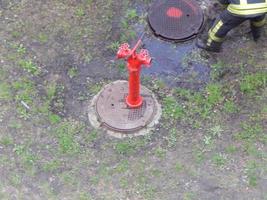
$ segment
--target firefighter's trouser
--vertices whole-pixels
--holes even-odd
[[[217,46],[217,47],[221,45],[225,38],[225,37],[230,30],[236,27],[242,23],[247,20],[251,20],[250,21],[252,32],[256,30],[256,31],[264,26],[265,22],[265,14],[260,15],[252,17],[243,17],[245,16],[240,17],[232,14],[229,11],[225,10],[217,18],[213,25],[210,29],[208,35],[207,46],[214,47],[212,46]]]

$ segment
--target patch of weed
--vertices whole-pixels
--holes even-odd
[[[78,182],[75,175],[73,171],[66,171],[61,174],[60,175],[60,180],[65,184],[71,186],[75,186],[79,183]]]
[[[48,35],[47,35],[44,33],[39,33],[38,36],[38,41],[42,43],[43,44],[47,42],[48,40]]]
[[[14,185],[12,186],[18,187],[22,182],[22,177],[17,173],[11,173],[9,178],[10,180],[11,185]]]
[[[181,119],[184,115],[184,111],[181,105],[177,103],[176,99],[174,97],[170,96],[169,97],[165,97],[163,100],[163,117],[166,119],[172,120],[176,120]]]
[[[177,172],[181,172],[184,168],[184,167],[180,162],[176,162],[175,167],[175,171]]]
[[[129,168],[129,164],[128,160],[124,160],[119,163],[118,164],[114,169],[114,172],[117,173],[125,173]]]
[[[205,158],[204,153],[203,151],[199,150],[194,150],[193,153],[194,158],[197,163],[199,164],[203,162]]]
[[[1,82],[0,85],[0,100],[11,100],[12,98],[12,94],[10,85],[4,82]]]
[[[44,171],[48,172],[52,172],[56,170],[61,166],[61,162],[58,160],[52,160],[52,161],[45,163],[43,166]]]
[[[175,146],[177,142],[177,130],[176,128],[172,128],[169,132],[169,134],[167,138],[166,137],[168,147],[170,148]]]
[[[98,131],[96,129],[92,131],[91,132],[86,134],[85,138],[85,142],[87,143],[94,142],[96,140],[97,140],[98,135]]]
[[[138,15],[136,9],[128,9],[126,12],[126,16],[128,20],[132,20],[138,17]]]
[[[241,125],[241,126],[243,130],[239,133],[235,135],[236,140],[237,139],[248,140],[254,140],[258,138],[263,134],[263,130],[262,126],[258,123],[249,123],[243,122]]]
[[[76,9],[75,14],[76,16],[81,17],[85,16],[85,12],[84,8],[80,7]]]
[[[54,82],[49,82],[49,83],[46,88],[46,91],[49,103],[54,97],[55,97],[57,88],[57,84]]]
[[[48,118],[51,124],[57,124],[61,121],[61,117],[58,115],[57,114],[49,113]]]
[[[233,145],[230,145],[225,148],[226,153],[231,153],[232,154],[236,152],[237,152],[238,148],[237,147]]]
[[[33,82],[27,79],[21,79],[23,80],[19,80],[12,83],[12,86],[15,91],[15,99],[17,103],[17,111],[20,117],[26,119],[28,119],[30,116],[29,110],[34,108],[34,101],[33,101],[36,96],[37,91]]]
[[[184,192],[183,199],[184,200],[191,200],[196,199],[196,194],[192,192],[186,192],[185,194]]]
[[[36,76],[37,75],[41,74],[39,73],[41,72],[39,67],[30,60],[20,60],[19,62],[19,66],[26,71],[31,74]]]
[[[0,144],[7,146],[13,144],[13,138],[12,138],[8,136],[5,136],[0,139]]]
[[[121,188],[125,189],[129,187],[129,182],[127,178],[123,177],[122,177],[119,182]]]
[[[11,121],[8,125],[9,128],[20,129],[21,129],[23,125],[17,120],[12,120],[14,121]]]
[[[119,41],[116,41],[112,42],[109,46],[108,44],[107,49],[111,50],[113,53],[117,52],[118,51],[120,46],[120,42]]]
[[[23,144],[19,145],[15,144],[13,150],[22,161],[25,167],[33,167],[38,159],[38,157],[30,151],[29,144],[25,144],[25,145]]]
[[[89,89],[90,93],[94,94],[94,95],[98,93],[102,88],[102,85],[100,84],[94,84],[90,86]]]
[[[157,157],[162,159],[163,158],[166,156],[167,151],[161,147],[159,147],[155,150],[155,154]]]
[[[245,75],[243,79],[241,80],[240,84],[240,88],[242,92],[248,94],[252,95],[256,93],[258,89],[263,88],[261,87],[266,87],[267,79],[267,73],[263,72],[257,72],[259,73]]]
[[[56,127],[55,133],[58,138],[59,146],[60,151],[63,153],[67,153],[71,154],[79,152],[80,148],[80,145],[76,142],[75,138],[75,134],[77,134],[81,129],[81,127],[79,125],[72,122],[66,121],[62,122]]]
[[[207,99],[207,103],[211,105],[212,106],[213,106],[219,103],[223,100],[222,91],[222,87],[220,85],[216,84],[210,84],[206,87]]]
[[[211,127],[209,131],[212,137],[215,137],[220,138],[223,131],[222,127],[220,125],[216,125],[212,127]]]
[[[132,142],[130,141],[132,140],[127,140],[129,141],[124,141],[120,142],[115,145],[115,149],[117,153],[122,154],[128,155],[134,152],[136,148],[136,145]]]
[[[228,113],[236,113],[238,111],[237,107],[234,102],[235,101],[229,100],[227,100],[224,104],[224,111]]]
[[[68,73],[68,75],[71,79],[75,77],[75,75],[76,77],[78,73],[78,69],[74,67],[70,68],[69,69],[67,75]]]
[[[78,199],[81,200],[93,200],[93,199],[90,193],[85,192],[81,192],[79,195]]]
[[[212,160],[215,165],[217,166],[221,166],[225,165],[226,161],[226,159],[224,155],[220,154],[216,154],[212,156]]]
[[[211,76],[213,80],[215,80],[219,78],[220,78],[222,71],[225,65],[226,64],[222,62],[224,61],[219,60],[221,61],[219,61],[216,63],[211,65],[211,70],[212,68],[211,72]]]

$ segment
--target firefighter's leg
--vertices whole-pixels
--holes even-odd
[[[261,36],[265,22],[266,21],[265,14],[264,15],[256,17],[250,20],[252,34],[254,41],[258,41],[258,40]]]
[[[233,15],[226,10],[217,18],[217,19],[214,24],[211,28],[208,33],[208,38],[206,42],[204,43],[199,41],[197,42],[197,46],[200,48],[205,49],[209,51],[219,52],[221,48],[222,42],[223,42],[225,37],[229,31],[239,25],[246,20],[246,18],[238,17]]]
[[[229,0],[218,0],[221,5],[225,8],[230,4]]]

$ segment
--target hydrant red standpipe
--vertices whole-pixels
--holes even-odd
[[[129,92],[127,97],[126,98],[126,104],[131,108],[137,108],[141,106],[143,102],[143,100],[140,94],[140,74],[142,66],[143,64],[147,67],[149,67],[152,61],[148,51],[144,49],[141,49],[139,53],[135,53],[137,49],[141,43],[140,39],[132,50],[131,51],[129,44],[125,43],[121,45],[117,53],[117,58],[119,59],[123,59],[123,58],[127,60],[127,66],[129,73]]]

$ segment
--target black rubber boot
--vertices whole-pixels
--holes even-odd
[[[218,52],[222,51],[221,50],[221,43],[216,42],[212,42],[210,46],[207,45],[206,42],[198,38],[196,44],[197,47],[203,49],[207,51],[219,53]]]
[[[256,43],[260,38],[261,37],[263,28],[261,27],[255,27],[251,28],[251,30],[253,38],[253,39]]]

